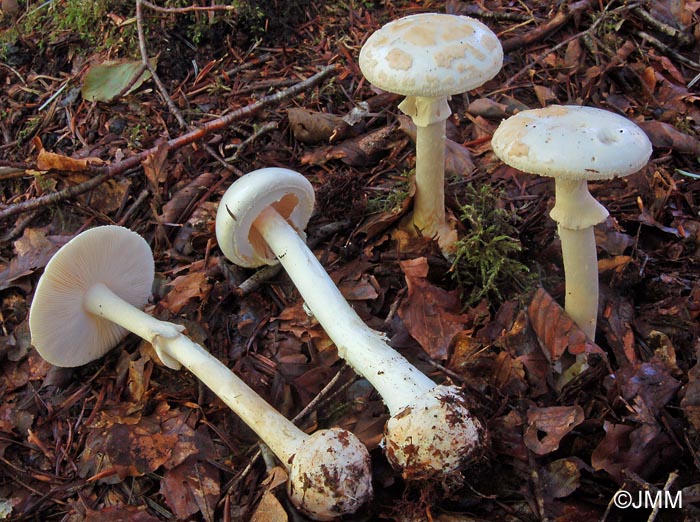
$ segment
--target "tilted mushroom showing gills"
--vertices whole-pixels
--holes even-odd
[[[391,415],[384,432],[385,450],[390,461],[406,478],[415,479],[447,475],[455,472],[481,448],[485,433],[480,423],[472,415],[456,387],[437,385],[389,346],[378,333],[366,326],[345,299],[304,241],[303,232],[313,208],[314,192],[310,183],[300,173],[280,168],[259,169],[241,177],[225,192],[217,212],[216,233],[218,242],[223,254],[239,266],[252,267],[280,262],[299,291],[307,306],[336,345],[340,356],[373,385],[382,397]]]
[[[647,163],[652,151],[651,143],[645,133],[627,118],[604,110],[590,107],[554,105],[543,109],[525,110],[503,121],[494,134],[491,143],[495,154],[507,164],[522,171],[555,178],[556,202],[549,216],[557,222],[561,242],[566,286],[565,309],[569,315],[582,329],[591,340],[595,338],[599,293],[597,254],[593,227],[607,218],[608,212],[588,191],[587,181],[609,179],[628,175],[637,172]]]
[[[398,108],[412,118],[416,126],[416,189],[411,223],[426,237],[437,237],[439,245],[446,254],[450,253],[457,238],[456,231],[447,223],[444,204],[445,123],[451,112],[448,102],[450,96],[466,92],[483,84],[495,76],[502,68],[503,52],[498,38],[486,25],[469,17],[444,14],[427,13],[412,15],[390,22],[371,35],[361,49],[359,56],[359,66],[364,76],[375,86],[386,91],[407,96]]]
[[[31,307],[29,322],[33,345],[44,359],[57,366],[72,367],[84,364],[100,357],[116,345],[130,331],[151,343],[164,364],[174,369],[184,366],[199,378],[235,412],[270,448],[289,471],[288,492],[291,500],[301,510],[316,520],[326,520],[355,511],[370,497],[372,492],[369,455],[365,446],[351,433],[342,429],[320,430],[311,435],[306,434],[268,404],[222,363],[184,335],[182,326],[155,319],[141,310],[150,294],[154,276],[154,264],[150,248],[143,238],[130,230],[116,226],[104,226],[91,229],[78,235],[61,248],[48,263],[37,287]]]

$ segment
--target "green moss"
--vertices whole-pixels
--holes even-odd
[[[45,49],[49,46],[68,41],[77,52],[111,50],[113,55],[135,55],[137,51],[136,26],[135,21],[121,25],[116,25],[110,15],[116,15],[127,20],[133,17],[133,5],[114,0],[100,0],[86,3],[82,0],[65,0],[61,2],[48,2],[29,8],[28,12],[20,18],[19,23],[6,28],[0,32],[0,56],[6,57],[9,47],[21,37],[34,42],[41,49]]]
[[[499,207],[500,194],[487,185],[476,188],[469,186],[463,197],[467,200],[460,207],[460,218],[468,230],[456,244],[456,252],[450,271],[452,278],[462,290],[462,296],[465,306],[471,306],[483,298],[499,301],[503,301],[513,289],[526,287],[531,278],[528,267],[520,260],[521,244],[516,237],[518,232],[514,224],[515,218],[504,209]]]
[[[392,212],[400,210],[404,201],[408,197],[410,190],[410,180],[416,172],[413,170],[402,172],[400,180],[396,181],[392,189],[387,192],[378,193],[378,195],[368,199],[366,209],[368,213],[387,212]]]

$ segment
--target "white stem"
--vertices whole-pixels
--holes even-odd
[[[609,212],[590,194],[586,180],[578,180],[556,179],[555,184],[556,201],[550,215],[558,224],[565,274],[566,295],[565,300],[565,310],[591,340],[595,340],[599,293],[597,257],[594,229],[595,225],[606,220]]]
[[[609,214],[606,208],[602,205],[590,194],[586,180],[577,180],[555,179],[555,204],[550,213],[550,217],[560,225],[566,228],[576,230],[591,227],[606,220]]]
[[[411,117],[416,125],[416,173],[415,177],[416,189],[413,212],[413,223],[425,237],[438,237],[448,231],[445,217],[444,176],[446,141],[446,120],[451,114],[446,98],[409,97],[398,107]]]
[[[595,339],[599,294],[598,272],[596,246],[593,226],[578,230],[569,229],[560,225],[558,228],[561,244],[565,274],[565,309],[567,313],[591,340]]]
[[[423,235],[427,237],[436,237],[445,224],[444,168],[445,160],[445,120],[424,127],[416,126],[416,191],[414,200],[413,219],[415,226],[421,230]]]
[[[391,415],[398,413],[419,395],[435,387],[435,383],[409,363],[406,359],[387,344],[378,333],[368,327],[347,302],[315,256],[296,232],[276,210],[269,206],[257,218],[254,225],[278,259],[299,291],[306,304],[337,347],[339,355],[371,383],[382,397]]]
[[[291,458],[308,438],[306,434],[273,408],[228,368],[199,345],[181,333],[181,326],[156,319],[125,301],[115,294],[105,284],[96,284],[89,289],[83,300],[83,306],[89,312],[119,325],[153,344],[164,363],[172,367],[174,360],[186,367],[231,408],[270,448],[287,468]]]

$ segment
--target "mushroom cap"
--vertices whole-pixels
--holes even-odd
[[[400,412],[389,419],[385,427],[384,440],[386,454],[393,467],[401,472],[404,478],[410,480],[419,480],[435,477],[445,477],[458,471],[482,449],[486,435],[481,423],[471,414],[465,400],[456,387],[439,385],[417,398]]]
[[[154,277],[154,262],[150,247],[140,235],[123,227],[110,225],[97,227],[80,233],[63,246],[48,262],[36,288],[29,315],[29,325],[33,345],[44,359],[57,366],[72,367],[83,365],[99,358],[119,343],[128,332],[123,328],[110,321],[86,312],[83,307],[83,296],[95,284],[102,283],[122,299],[139,308],[145,305],[150,295]]]
[[[272,205],[288,222],[304,240],[305,228],[312,213],[315,199],[314,191],[310,182],[300,174],[288,169],[274,167],[260,169],[249,173],[235,181],[225,193],[219,205],[216,220],[216,235],[219,246],[226,257],[239,266],[252,268],[267,264],[272,265],[278,263],[276,256],[269,250],[265,241],[252,225],[263,210]]]
[[[366,447],[357,437],[347,430],[335,428],[320,430],[310,435],[294,456],[290,465],[288,487],[288,493],[290,498],[298,508],[316,520],[330,520],[341,515],[353,513],[371,498],[372,492],[370,456]]]
[[[481,85],[495,76],[502,69],[503,51],[497,36],[484,24],[470,17],[435,13],[423,13],[409,16],[390,22],[372,34],[362,47],[359,56],[359,65],[364,76],[374,85],[386,91],[408,96],[441,97],[465,92]]]
[[[496,155],[505,163],[524,172],[568,180],[588,180],[607,179],[629,175],[639,170],[647,163],[653,148],[645,132],[627,118],[605,110],[591,107],[553,105],[542,109],[525,110],[503,121],[493,135],[491,145]]]

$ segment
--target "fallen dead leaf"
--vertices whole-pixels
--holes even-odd
[[[700,140],[678,130],[670,124],[660,121],[650,120],[652,121],[639,122],[639,126],[643,129],[649,138],[654,148],[669,149],[685,154],[700,155]]]
[[[0,290],[17,285],[20,278],[33,274],[38,269],[45,267],[48,262],[58,249],[71,238],[67,236],[46,236],[45,230],[27,228],[21,237],[14,244],[16,254],[4,268],[0,264]]]
[[[337,115],[304,109],[295,107],[287,110],[288,119],[295,139],[303,143],[312,143],[336,141],[348,135],[350,127],[343,118]]]
[[[288,517],[286,512],[273,492],[277,488],[286,483],[287,477],[287,473],[279,466],[270,470],[268,475],[262,484],[264,491],[260,500],[250,520],[252,522],[286,522]]]
[[[304,154],[301,159],[301,165],[321,165],[333,160],[340,160],[347,165],[364,167],[375,164],[391,145],[393,141],[393,135],[396,128],[392,125],[386,126],[356,137],[345,140],[333,146],[320,148]]]
[[[594,450],[591,456],[591,464],[595,470],[604,470],[620,484],[624,482],[623,470],[630,470],[646,478],[653,476],[662,466],[675,466],[680,452],[670,438],[661,428],[658,424],[628,425],[604,421],[605,437]]]
[[[696,359],[699,361],[688,371],[688,381],[684,388],[682,395],[683,395],[680,405],[686,417],[695,430],[700,431],[700,359]]]
[[[165,297],[159,304],[174,314],[178,314],[191,300],[205,301],[211,289],[211,285],[207,281],[207,277],[205,271],[197,271],[176,277],[168,286],[172,288]]]
[[[569,496],[579,488],[581,475],[580,469],[587,466],[579,459],[575,458],[564,458],[553,461],[546,466],[543,476],[543,486],[545,494],[548,498],[563,498]]]
[[[169,149],[166,141],[164,141],[157,145],[156,152],[148,155],[146,159],[142,161],[142,166],[147,179],[149,180],[153,192],[157,197],[160,193],[159,187],[167,179],[168,171],[166,167]]]
[[[211,464],[201,461],[196,456],[192,456],[176,466],[166,471],[161,482],[160,491],[167,503],[179,520],[183,520],[199,512],[207,522],[214,522],[217,501],[220,497],[220,479],[218,469]]]
[[[455,335],[464,329],[467,319],[465,314],[453,313],[461,308],[458,291],[449,292],[432,284],[426,279],[429,267],[425,257],[415,259],[399,262],[404,273],[408,289],[407,295],[399,307],[398,314],[412,337],[417,340],[430,357],[437,360],[444,360],[448,358],[450,345]]]
[[[587,358],[594,354],[607,361],[604,351],[592,341],[586,335],[566,313],[563,309],[541,286],[535,293],[528,307],[528,314],[531,324],[554,371],[561,376],[556,387],[561,388],[581,373],[581,369],[585,370]]]
[[[42,171],[57,170],[57,171],[80,172],[87,170],[92,166],[96,166],[104,164],[103,160],[96,157],[92,157],[77,159],[51,152],[45,150],[39,137],[34,137],[33,142],[34,146],[38,149],[37,162],[37,168]]]
[[[524,436],[524,443],[530,450],[539,455],[544,455],[557,450],[562,439],[586,419],[583,410],[579,405],[573,406],[556,406],[541,408],[531,406],[527,412],[527,420],[528,424]]]
[[[528,450],[523,440],[523,431],[522,426],[523,422],[520,414],[516,410],[511,410],[508,414],[494,419],[489,425],[489,431],[492,435],[493,445],[496,453],[510,456],[523,462],[528,462]]]

